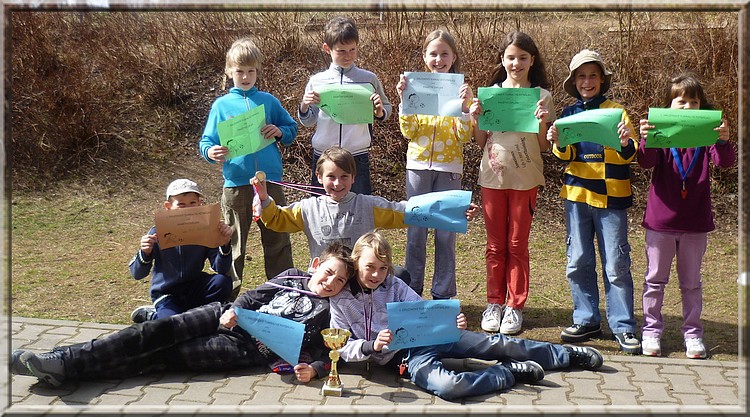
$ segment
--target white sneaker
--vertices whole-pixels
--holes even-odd
[[[686,354],[687,357],[693,359],[703,359],[707,357],[706,349],[701,338],[685,338]]]
[[[492,303],[488,304],[485,310],[482,314],[481,328],[485,331],[490,332],[497,332],[500,328],[502,305]]]
[[[522,311],[511,307],[506,307],[504,312],[502,321],[500,329],[500,333],[507,335],[513,335],[519,333],[521,329],[523,321]]]
[[[652,337],[644,336],[641,343],[642,354],[648,356],[661,356],[660,338],[656,337]]]

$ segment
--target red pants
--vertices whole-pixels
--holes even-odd
[[[493,189],[482,187],[482,205],[487,237],[486,252],[487,284],[487,295],[488,303],[505,304],[516,309],[523,309],[528,296],[529,282],[529,253],[528,244],[531,224],[536,205],[538,187],[528,190],[519,190]]]

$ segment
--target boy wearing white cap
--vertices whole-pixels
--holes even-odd
[[[227,302],[232,292],[232,278],[227,274],[232,262],[230,241],[233,229],[220,220],[219,225],[223,242],[221,246],[213,248],[197,245],[183,245],[160,249],[155,226],[151,228],[147,234],[141,237],[139,249],[129,265],[130,273],[138,281],[151,273],[150,295],[154,304],[137,307],[131,314],[131,319],[137,323],[178,314],[215,301]],[[203,194],[197,184],[189,179],[178,179],[169,184],[166,193],[165,209],[170,210],[201,206]],[[207,258],[215,274],[205,272],[204,268]]]
[[[630,251],[628,240],[627,210],[632,204],[629,164],[635,159],[638,145],[633,127],[624,109],[618,129],[621,151],[595,142],[584,141],[561,147],[558,140],[558,128],[554,125],[548,130],[547,139],[553,143],[553,153],[558,159],[567,162],[560,196],[565,199],[567,242],[567,259],[566,274],[570,285],[573,302],[573,324],[561,332],[561,340],[568,342],[581,342],[602,334],[594,243],[595,237],[602,263],[608,323],[614,338],[625,353],[640,354],[640,343],[636,336],[636,323],[634,314]],[[563,85],[565,91],[577,99],[576,103],[564,109],[559,119],[591,109],[624,108],[603,95],[610,89],[612,74],[606,67],[597,52],[585,49],[573,57],[570,64],[570,73]]]

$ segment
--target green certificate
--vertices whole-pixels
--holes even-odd
[[[721,126],[722,110],[693,110],[662,108],[649,108],[648,122],[655,127],[649,131],[646,141],[646,148],[689,148],[713,145],[717,142],[719,132],[712,129]]]
[[[275,139],[264,139],[260,132],[261,128],[266,125],[264,105],[261,105],[249,110],[243,114],[218,123],[217,128],[221,145],[229,148],[229,153],[225,159],[229,159],[248,154],[254,153],[275,142]]]
[[[480,130],[538,133],[540,121],[534,115],[540,96],[540,88],[513,88],[479,87],[477,96],[482,105],[483,112],[479,116],[478,121]]]
[[[584,141],[598,143],[615,149],[619,151],[621,147],[618,131],[618,125],[622,119],[623,109],[591,109],[573,115],[558,119],[554,123],[558,131],[559,146],[563,147],[567,145]]]
[[[373,103],[370,98],[374,90],[372,84],[323,84],[315,87],[314,90],[320,94],[320,103],[318,107],[336,122],[342,124],[373,124],[374,112]]]

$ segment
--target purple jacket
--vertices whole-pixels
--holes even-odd
[[[688,173],[685,183],[686,196],[682,199],[682,178],[670,149],[646,148],[646,141],[642,139],[637,156],[638,164],[645,169],[653,168],[652,178],[642,225],[647,229],[662,232],[680,232],[703,233],[715,230],[711,202],[709,161],[719,168],[731,167],[736,161],[736,154],[732,145],[727,142],[700,148],[677,149],[684,167],[686,171],[698,149],[702,150],[692,170]]]

